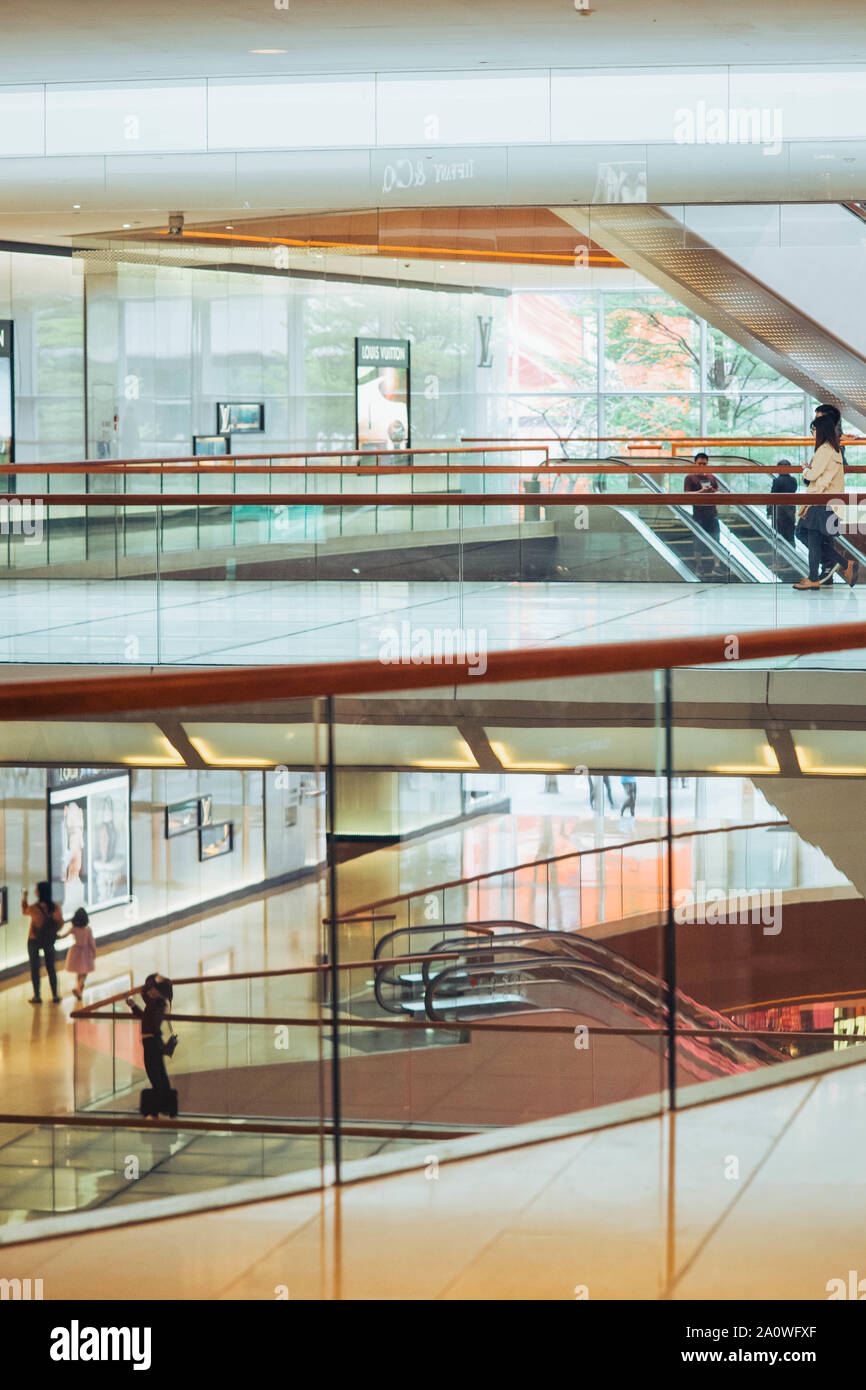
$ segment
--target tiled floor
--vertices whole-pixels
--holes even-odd
[[[311,1299],[545,1299],[827,1299],[827,1281],[864,1267],[865,1211],[858,1157],[866,1140],[866,1063],[779,1088],[591,1134],[443,1165],[434,1180],[422,1153],[417,1166],[402,1174],[331,1191],[143,1226],[2,1249],[0,1276],[43,1278],[45,1299],[132,1299],[147,1297],[236,1300]],[[132,1240],[136,1261],[126,1258]]]
[[[862,620],[866,612],[866,587],[850,590],[843,585],[816,594],[798,593],[783,585],[705,585],[662,583],[558,583],[346,582],[166,581],[158,587],[151,581],[50,581],[21,579],[0,583],[0,662],[102,663],[267,664],[377,658],[388,630],[408,620],[414,629],[472,629],[489,651],[529,646],[612,642]],[[845,667],[866,665],[864,652],[844,657]],[[803,658],[801,664],[826,666],[828,657]]]

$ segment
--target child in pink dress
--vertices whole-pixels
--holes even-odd
[[[71,992],[81,1002],[87,975],[95,968],[95,942],[89,923],[89,918],[85,908],[81,907],[76,910],[69,927],[59,935],[64,936],[72,932],[73,942],[67,954],[65,965],[66,972],[77,975],[77,987]]]

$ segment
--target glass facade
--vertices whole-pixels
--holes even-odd
[[[594,456],[593,438],[619,435],[756,436],[808,433],[812,399],[769,366],[659,290],[639,284],[628,289],[599,287],[583,291],[515,292],[509,300],[509,417],[514,435],[558,438],[565,457]],[[599,446],[600,457],[622,451],[614,442]],[[750,456],[760,458],[760,452],[750,448]],[[775,460],[772,449],[764,462]]]
[[[506,288],[448,285],[443,266],[428,286],[401,283],[397,261],[379,261],[383,276],[343,277],[323,254],[310,278],[152,264],[148,265],[0,252],[0,316],[14,320],[16,340],[16,454],[19,462],[119,457],[177,457],[192,453],[194,435],[215,435],[217,402],[248,399],[264,405],[264,432],[234,437],[233,449],[252,453],[351,450],[355,445],[354,338],[372,335],[411,341],[411,439],[416,448],[475,437],[554,435],[570,456],[594,456],[598,437],[645,434],[728,435],[801,434],[808,425],[811,400],[773,369],[637,275],[610,272],[611,288],[598,273],[581,288],[569,288],[552,271],[550,289],[522,287],[519,267],[508,268]]]

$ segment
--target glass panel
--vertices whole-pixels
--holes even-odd
[[[816,714],[808,731],[798,719],[798,688],[808,676],[799,662],[789,672],[784,697],[773,701],[772,718],[757,716],[744,691],[752,672],[740,672],[735,660],[716,678],[724,681],[726,704],[696,727],[696,712],[688,697],[689,672],[674,672],[675,722],[673,733],[675,835],[673,909],[679,998],[677,1088],[683,1099],[702,1081],[726,1078],[734,1091],[745,1073],[841,1050],[866,1035],[866,1013],[855,960],[855,938],[866,887],[848,827],[857,824],[866,804],[866,773],[852,743],[843,749],[831,715]],[[707,767],[721,741],[727,744],[727,766]]]
[[[339,923],[341,1088],[345,1120],[400,1126],[403,1138],[435,1140],[573,1114],[617,1100],[653,1097],[661,1104],[664,1064],[663,903],[664,768],[657,683],[652,674],[617,680],[617,720],[602,738],[588,722],[605,724],[605,681],[581,680],[488,684],[483,680],[401,696],[398,669],[393,694],[334,701],[336,891]],[[376,749],[377,768],[364,757],[366,748]]]

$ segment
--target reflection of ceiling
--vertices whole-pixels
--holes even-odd
[[[354,769],[506,772],[659,774],[665,757],[659,726],[645,708],[615,709],[559,703],[547,713],[536,703],[486,700],[472,712],[464,699],[457,710],[447,700],[428,707],[415,724],[398,717],[392,700],[376,700],[354,718],[347,707],[338,718],[334,741],[335,765]],[[308,707],[265,718],[255,709],[231,717],[155,717],[149,721],[6,721],[0,728],[0,764],[15,766],[71,765],[85,760],[103,766],[131,766],[265,769],[283,766],[296,769],[320,767],[326,750],[323,727],[311,721]],[[856,728],[808,729],[791,727],[776,716],[766,730],[757,719],[746,728],[728,713],[714,720],[705,713],[678,714],[674,740],[676,769],[681,775],[846,777],[862,779],[866,774],[863,756],[865,713]]]
[[[78,0],[63,6],[55,0],[31,0],[4,5],[0,82],[109,80],[174,76],[346,72],[368,69],[385,72],[456,68],[481,70],[488,65],[516,68],[549,65],[596,68],[604,64],[641,63],[699,64],[815,62],[818,12],[821,54],[857,61],[866,58],[861,0],[825,0],[820,9],[786,0],[726,0],[726,4],[695,4],[689,0],[593,0],[593,15],[579,16],[570,0],[475,0],[438,0],[435,5],[406,0],[288,0],[278,6],[273,0],[150,0],[126,6],[114,0]]]
[[[277,217],[232,218],[229,223],[197,220],[186,225],[180,243],[162,227],[112,232],[110,236],[115,243],[134,241],[176,248],[194,246],[230,248],[237,257],[263,250],[272,264],[287,259],[279,250],[356,256],[455,261],[478,265],[492,263],[555,267],[567,270],[579,265],[599,269],[623,269],[623,263],[586,238],[577,236],[568,223],[545,207],[530,208],[479,208],[373,209],[336,213],[282,215]]]

